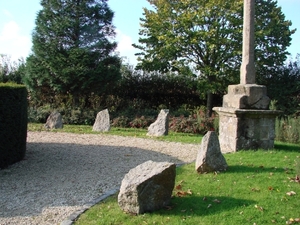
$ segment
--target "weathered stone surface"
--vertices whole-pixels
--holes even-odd
[[[148,161],[130,170],[125,176],[122,182],[120,190],[118,197],[118,203],[122,210],[126,212],[136,214],[140,214],[157,210],[169,204],[174,187],[175,183],[176,171],[176,165],[172,163],[166,162],[158,162]]]
[[[63,124],[62,117],[60,113],[56,111],[55,111],[51,113],[47,119],[46,124],[44,126],[45,128],[50,129],[59,129],[63,128]]]
[[[256,110],[240,109],[219,107],[215,107],[213,110],[219,114],[219,140],[222,153],[231,152],[235,152],[239,150],[256,149],[260,148],[265,149],[270,149],[274,148],[275,130],[275,122],[276,118],[280,113],[280,111],[266,110]]]
[[[217,134],[213,131],[210,131],[203,137],[200,148],[198,152],[196,161],[195,166],[196,171],[200,173],[204,173],[218,171],[224,171],[226,170],[228,166],[224,157],[221,152],[220,146]]]
[[[223,107],[217,107],[213,109],[219,114],[219,134],[221,150],[223,152],[233,152],[244,149],[255,149],[259,148],[268,149],[274,146],[275,117],[281,112],[268,110],[269,108],[270,99],[267,95],[267,89],[265,86],[255,84],[255,67],[254,63],[255,41],[255,0],[244,0],[243,37],[242,62],[240,74],[240,84],[228,86],[228,94],[223,97]]]
[[[169,110],[167,109],[162,109],[159,114],[155,122],[151,124],[148,128],[148,131],[147,135],[150,136],[159,136],[168,135],[169,119]]]
[[[223,97],[223,107],[227,108],[248,109],[260,109],[265,110],[269,108],[270,99],[267,95],[267,89],[266,87],[262,85],[250,84],[243,85],[239,84],[240,85],[229,85],[228,88],[228,94]]]
[[[254,60],[255,38],[255,0],[244,0],[244,5],[243,26],[243,42],[242,55],[242,63],[240,73],[240,83],[243,84],[255,84],[255,67]]]
[[[106,109],[101,111],[97,114],[96,119],[93,126],[93,131],[106,132],[110,130],[110,118],[109,114],[108,109]]]

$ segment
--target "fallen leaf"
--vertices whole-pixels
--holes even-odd
[[[181,190],[182,188],[182,186],[180,184],[175,187],[177,191],[178,190]]]
[[[208,199],[205,197],[203,197],[203,201],[206,201]]]
[[[297,175],[295,178],[289,178],[291,177],[287,178],[292,182],[295,182],[300,183],[300,176]]]
[[[293,191],[288,192],[286,194],[290,196],[296,195],[297,194]]]
[[[184,191],[179,191],[175,194],[179,197],[183,197],[186,196],[186,192]]]
[[[255,208],[256,208],[261,211],[265,210],[263,208],[263,207],[256,205],[255,204]]]
[[[268,190],[272,191],[270,190],[273,190],[273,188],[274,187],[270,186],[269,185]]]
[[[260,192],[260,189],[258,188],[251,188],[251,191],[258,192]]]
[[[187,194],[192,195],[193,194],[190,188],[189,190],[188,188],[187,193]]]
[[[210,208],[212,205],[210,203],[207,208]]]
[[[287,222],[286,220],[286,224],[292,224],[296,221],[292,218],[290,218]]]
[[[221,203],[221,201],[217,199],[214,199],[213,202],[217,203]]]

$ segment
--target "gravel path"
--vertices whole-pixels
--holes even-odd
[[[185,144],[157,141],[150,139],[146,139],[98,134],[85,134],[79,135],[67,133],[41,132],[28,132],[26,156],[24,160],[0,171],[0,225],[19,224],[42,225],[59,224],[73,213],[85,207],[87,203],[92,201],[108,191],[119,187],[124,176],[130,169],[148,160],[173,162],[177,164],[195,161],[199,146],[195,144]]]

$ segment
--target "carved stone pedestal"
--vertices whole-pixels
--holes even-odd
[[[240,84],[236,85],[229,85],[228,88],[228,94],[223,96],[223,107],[229,108],[246,109],[258,109],[267,110],[269,107],[270,99],[267,95],[267,90],[266,86],[254,84]]]
[[[262,110],[242,109],[219,107],[215,107],[213,110],[219,114],[219,139],[221,151],[224,153],[227,152],[235,152],[239,150],[246,149],[271,149],[274,147],[275,131],[275,122],[276,116],[281,112],[270,110]]]
[[[265,86],[255,84],[255,66],[254,62],[255,38],[255,0],[244,0],[243,31],[243,42],[242,61],[240,73],[240,84],[228,86],[228,94],[223,97],[223,107],[216,108],[212,109],[219,114],[220,121],[219,124],[219,140],[222,153],[223,152],[234,152],[243,149],[255,149],[259,148],[266,149],[270,149],[274,147],[275,129],[275,118],[281,112],[269,110],[270,99],[267,95],[267,89]]]

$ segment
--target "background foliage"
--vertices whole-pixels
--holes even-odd
[[[155,10],[145,10],[145,16],[142,20],[140,44],[134,46],[141,50],[141,63],[137,68],[121,62],[115,51],[116,44],[113,40],[115,34],[112,22],[113,13],[108,7],[105,0],[99,1],[93,6],[94,0],[66,1],[60,2],[52,1],[42,1],[43,8],[37,16],[36,28],[33,34],[33,54],[25,60],[21,59],[13,63],[7,55],[0,55],[0,82],[25,83],[29,91],[28,102],[28,114],[30,122],[44,123],[51,112],[57,109],[63,116],[65,124],[93,124],[96,115],[100,110],[108,108],[114,126],[129,127],[145,127],[155,119],[160,109],[170,109],[172,130],[183,132],[203,132],[212,128],[217,118],[208,118],[202,113],[207,109],[208,89],[213,96],[211,106],[221,106],[228,83],[232,84],[238,80],[241,48],[240,44],[242,19],[240,6],[242,1],[226,1],[212,0],[200,9],[197,1],[151,1]],[[280,9],[273,0],[256,0],[257,11],[256,46],[257,83],[267,86],[269,97],[273,100],[270,108],[284,111],[281,118],[289,121],[298,120],[300,112],[300,68],[299,57],[283,63],[287,55],[286,48],[289,44],[294,30],[288,30],[292,23],[286,20]],[[203,54],[191,54],[197,50]],[[92,17],[87,22],[86,17]],[[209,13],[211,9],[215,14]]]
[[[224,93],[229,84],[239,83],[239,70],[241,61],[242,45],[243,13],[243,0],[231,0],[227,1],[219,0],[201,1],[203,0],[163,0],[157,1],[147,0],[154,7],[151,9],[144,9],[145,18],[141,18],[141,26],[139,44],[132,45],[140,50],[138,67],[148,71],[178,71],[182,74],[190,76],[192,74],[198,78],[200,87],[207,93],[207,102],[208,116],[210,116],[213,105],[212,93]],[[288,53],[286,50],[290,44],[291,36],[296,30],[290,30],[291,21],[286,20],[281,8],[277,6],[277,2],[273,0],[255,0],[255,36],[256,34],[255,52],[257,72],[257,80],[259,84],[264,81],[265,77],[272,76],[274,69],[283,64]]]
[[[26,65],[26,75],[23,80],[31,93],[31,97],[38,101],[39,95],[46,92],[48,95],[53,97],[58,94],[66,94],[73,99],[73,105],[77,107],[79,104],[79,99],[83,100],[92,93],[101,94],[111,87],[120,77],[120,69],[121,61],[114,51],[117,46],[116,42],[111,41],[115,36],[114,26],[112,24],[112,19],[114,14],[107,4],[107,0],[82,0],[78,1],[70,0],[63,1],[49,0],[41,0],[42,9],[38,13],[36,21],[36,25],[32,37],[33,46],[31,55],[27,58]]]

